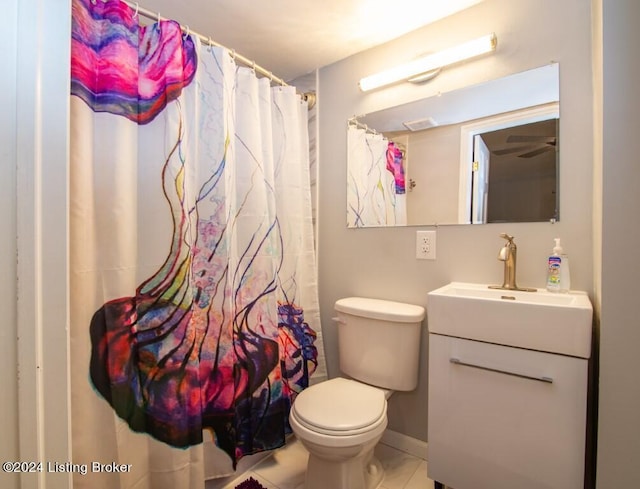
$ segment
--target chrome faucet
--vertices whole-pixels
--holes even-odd
[[[514,241],[514,237],[502,232],[499,236],[506,240],[505,245],[500,250],[497,259],[504,262],[504,275],[503,284],[500,286],[489,286],[489,288],[510,290],[527,291],[535,292],[537,290],[533,288],[521,288],[516,285],[516,271],[517,247]]]

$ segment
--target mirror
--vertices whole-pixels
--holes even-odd
[[[552,221],[559,219],[559,156],[559,65],[553,64],[353,118],[348,121],[347,189],[348,227],[362,227]]]

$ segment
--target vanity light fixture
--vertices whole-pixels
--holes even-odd
[[[497,36],[493,33],[448,49],[422,57],[413,61],[361,79],[359,83],[361,91],[367,91],[404,80],[419,81],[426,74],[431,74],[430,78],[438,74],[441,68],[456,63],[494,51],[497,44]]]

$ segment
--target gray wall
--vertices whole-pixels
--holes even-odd
[[[416,188],[412,191],[407,183],[407,222],[411,225],[433,223],[453,223],[458,222],[458,212],[460,161],[460,124],[431,128],[424,131],[408,133],[407,172],[407,177],[416,181]]]
[[[330,376],[338,375],[336,329],[331,320],[335,300],[343,296],[360,295],[426,305],[426,293],[453,280],[486,283],[502,283],[502,264],[495,259],[502,242],[497,234],[507,232],[515,236],[518,247],[518,284],[526,286],[544,287],[546,258],[553,245],[553,238],[559,235],[572,260],[572,287],[593,293],[592,217],[593,177],[591,50],[591,18],[589,1],[521,0],[487,0],[472,8],[386,44],[321,69],[319,73],[319,284],[325,346]],[[346,229],[346,122],[348,118],[486,80],[544,65],[551,61],[560,62],[561,123],[560,222],[554,225],[549,223],[466,226],[441,226],[437,228],[437,260],[420,262],[415,255],[415,227],[400,228]],[[435,51],[491,32],[498,36],[497,53],[443,71],[437,78],[424,85],[404,84],[363,94],[357,84],[360,78],[429,51]],[[397,393],[391,398],[389,408],[390,429],[423,440],[427,440],[427,325],[424,321],[419,387],[412,393]]]
[[[640,469],[637,464],[640,453],[640,384],[638,377],[640,370],[640,316],[637,310],[637,299],[640,294],[639,222],[640,200],[640,167],[638,162],[640,151],[640,59],[636,50],[640,44],[640,32],[637,25],[640,18],[640,3],[636,0],[601,0],[603,17],[603,128],[602,271],[601,300],[599,421],[597,487],[603,489],[619,487],[640,487]]]

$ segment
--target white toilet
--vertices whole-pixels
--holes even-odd
[[[417,387],[421,323],[425,315],[424,307],[375,299],[352,297],[338,300],[335,304],[337,314],[340,369],[346,378],[336,378],[311,386],[298,395],[291,409],[290,422],[293,431],[309,453],[304,489],[372,489],[378,486],[384,475],[381,463],[374,457],[373,450],[387,426],[387,400],[394,390],[409,391]]]

